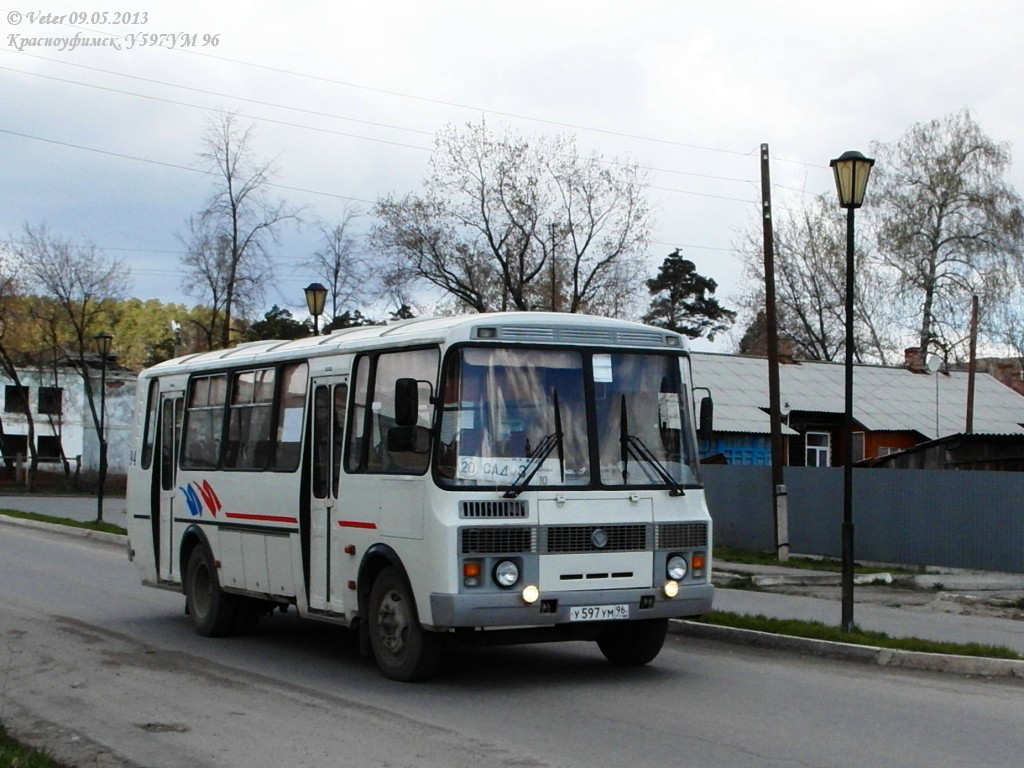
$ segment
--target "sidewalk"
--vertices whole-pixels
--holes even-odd
[[[30,495],[10,495],[2,494],[0,498],[0,509],[6,509],[41,514],[84,522],[96,521],[97,513],[97,500],[95,496],[51,495],[34,494]],[[103,506],[104,512],[104,521],[126,528],[126,503],[123,497],[105,497]]]

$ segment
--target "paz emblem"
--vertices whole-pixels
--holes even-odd
[[[608,535],[603,529],[599,528],[593,531],[591,535],[591,541],[594,547],[598,549],[604,548],[608,542]]]

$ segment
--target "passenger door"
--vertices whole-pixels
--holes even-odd
[[[310,487],[311,491],[309,546],[310,569],[309,609],[339,613],[344,612],[347,558],[342,559],[337,528],[339,517],[338,500],[341,489],[341,463],[344,446],[344,432],[348,390],[347,377],[322,377],[313,379],[312,452]]]
[[[183,409],[183,398],[181,393],[168,393],[161,396],[161,404],[158,439],[160,468],[159,511],[155,519],[154,542],[158,579],[162,581],[172,580],[174,576],[174,551],[173,526],[175,511],[175,499],[177,492],[177,467],[180,450]]]

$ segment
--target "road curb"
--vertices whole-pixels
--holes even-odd
[[[111,545],[126,546],[127,535],[115,534],[60,524],[19,518],[0,514],[0,523],[9,525],[47,531],[55,534],[90,539]]]
[[[891,667],[987,677],[1005,677],[1024,680],[1024,661],[1015,660],[909,651],[806,638],[709,624],[690,620],[671,620],[669,633],[744,645],[808,653],[816,656]]]

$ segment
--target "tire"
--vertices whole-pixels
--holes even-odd
[[[601,651],[608,661],[618,666],[643,666],[655,659],[663,646],[667,633],[668,619],[650,619],[624,623],[611,627],[597,639],[597,643]]]
[[[377,577],[371,590],[367,620],[371,647],[378,666],[385,677],[402,682],[409,682],[427,679],[435,673],[440,660],[440,638],[435,634],[424,630],[420,624],[414,601],[404,578],[394,567],[386,567]]]
[[[195,629],[200,636],[217,637],[230,634],[234,628],[238,601],[236,597],[226,593],[220,588],[218,574],[211,554],[205,545],[198,545],[191,552],[188,563],[185,582],[186,608]]]

